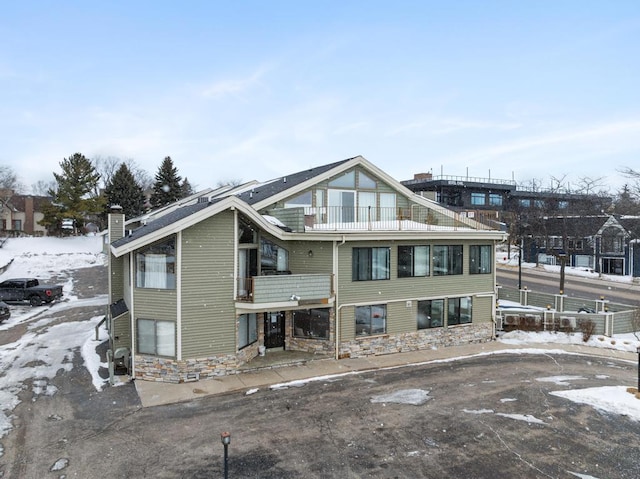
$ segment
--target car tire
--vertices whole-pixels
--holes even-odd
[[[36,306],[40,306],[42,304],[42,300],[39,296],[35,295],[29,298],[29,302],[32,307]]]

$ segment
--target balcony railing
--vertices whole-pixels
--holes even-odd
[[[326,302],[334,296],[333,279],[333,274],[284,274],[257,276],[249,278],[238,278],[237,301],[259,303],[299,302],[317,303]]]
[[[405,208],[385,207],[328,207],[304,208],[305,223],[305,229],[315,231],[321,230],[328,231],[417,231],[421,230],[428,231],[470,229],[498,229],[491,222],[489,217],[485,218],[480,213],[474,213],[474,217],[454,212],[444,214],[436,210],[417,205]]]

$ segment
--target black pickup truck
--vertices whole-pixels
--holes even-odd
[[[31,306],[38,306],[44,303],[49,303],[63,296],[63,287],[59,285],[40,284],[37,278],[15,278],[6,280],[0,283],[0,300],[7,302],[21,302],[28,301]]]

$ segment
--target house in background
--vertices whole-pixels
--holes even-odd
[[[523,244],[523,261],[535,263],[556,264],[561,257],[566,257],[566,266],[587,268],[603,274],[614,275],[629,275],[640,278],[640,217],[605,215],[596,215],[592,216],[561,216],[541,218],[536,224],[525,227],[522,232]]]
[[[300,351],[338,358],[385,354],[491,340],[494,336],[495,285],[494,246],[507,236],[416,194],[360,156],[266,181],[209,190],[127,222],[117,211],[109,215],[109,313],[110,349],[130,359],[129,373],[138,379],[173,382],[183,382],[236,373],[239,368],[271,350]]]
[[[13,190],[3,188],[0,192],[0,212],[1,226],[2,230],[0,235],[5,236],[17,236],[24,235],[44,236],[47,232],[46,228],[37,223],[43,219],[43,205],[51,203],[51,198],[44,196],[25,195],[15,194]]]

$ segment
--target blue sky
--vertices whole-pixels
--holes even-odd
[[[13,167],[25,185],[52,180],[62,160],[79,151],[89,158],[111,156],[133,159],[153,176],[165,156],[171,156],[180,174],[201,189],[229,179],[264,180],[360,154],[401,181],[419,172],[549,182],[552,176],[577,184],[581,178],[600,178],[614,190],[626,181],[616,171],[627,166],[640,170],[640,2],[634,1],[330,1],[276,1],[213,1],[5,2],[0,8],[0,164]]]

